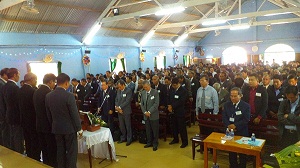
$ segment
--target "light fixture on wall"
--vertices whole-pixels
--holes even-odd
[[[269,32],[272,31],[272,28],[270,24],[269,24],[265,26],[265,31]]]
[[[144,49],[142,49],[142,52],[146,52],[146,50]]]
[[[119,14],[119,8],[114,8],[112,9],[114,16],[120,15]]]
[[[35,8],[34,0],[27,0],[25,5],[22,6],[21,9],[28,13],[33,14],[39,14],[39,12],[37,8]]]

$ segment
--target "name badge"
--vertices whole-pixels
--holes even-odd
[[[236,115],[241,115],[242,114],[241,111],[236,111],[236,113],[235,111]]]
[[[151,100],[155,99],[154,98],[154,96],[151,96]]]
[[[229,120],[230,122],[234,122],[234,118],[232,117],[230,117]]]
[[[160,92],[160,90],[156,90],[158,91],[159,94]]]
[[[261,97],[261,93],[256,93],[256,96]]]
[[[81,91],[79,90],[81,89],[77,89],[77,92]]]
[[[278,101],[281,101],[279,102],[283,101],[283,98],[279,98]]]
[[[210,99],[211,97],[210,96],[206,96],[206,99]]]
[[[182,84],[183,88],[185,85],[186,84]]]
[[[126,94],[123,94],[123,97],[126,97]]]
[[[192,83],[190,84],[193,86],[196,84]]]
[[[180,97],[177,95],[175,95],[174,98],[177,99]]]
[[[108,98],[111,96],[107,95],[107,99]]]

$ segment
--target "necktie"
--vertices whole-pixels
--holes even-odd
[[[235,110],[236,108],[236,104],[234,102],[233,106]]]
[[[147,91],[146,98],[146,110],[148,111],[147,105],[149,93]]]
[[[205,89],[202,89],[202,93],[201,102],[201,112],[204,113],[205,111]]]

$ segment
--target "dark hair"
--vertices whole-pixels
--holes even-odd
[[[63,73],[62,73],[58,75],[56,79],[57,79],[57,85],[58,85],[62,84],[66,82],[70,82],[70,78],[67,74]]]
[[[164,78],[168,80],[171,81],[171,78],[168,76],[167,76]]]
[[[84,77],[83,79],[82,77],[81,82],[87,82],[87,81]]]
[[[243,79],[239,77],[240,78],[237,78],[234,80],[235,86],[241,88],[243,85],[244,84],[244,80]]]
[[[9,69],[10,68],[3,68],[0,73],[1,76],[6,75],[4,74],[8,75]]]
[[[72,80],[72,82],[77,81],[79,81],[75,78],[72,78],[71,82]]]
[[[255,77],[257,81],[258,79],[258,75],[256,73],[252,73],[247,76],[251,77]]]
[[[209,81],[209,79],[208,75],[202,75],[201,74],[200,79],[205,78],[205,80]]]
[[[171,83],[174,84],[178,84],[179,83],[179,79],[176,77],[173,78]]]
[[[117,81],[117,84],[124,85],[126,85],[125,81],[121,79]]]
[[[285,94],[292,94],[297,95],[298,94],[298,90],[297,86],[293,86],[289,85],[290,86],[287,86],[285,90]]]
[[[54,81],[55,83],[56,77],[54,74],[50,73],[47,74],[45,74],[43,80],[43,84],[46,84],[50,82],[50,81]]]
[[[18,74],[18,69],[14,68],[10,68],[8,71],[8,74],[7,75],[9,79],[14,78],[12,77],[16,74]]]
[[[240,94],[242,97],[242,92],[240,88],[238,87],[233,87],[230,91],[230,92],[233,91],[237,91],[239,96]]]
[[[278,80],[283,81],[283,79],[281,75],[277,74],[276,73],[273,77],[273,79],[280,79]]]
[[[108,85],[108,80],[104,79],[106,80],[101,81],[101,83],[106,83],[104,84]]]
[[[24,80],[26,82],[31,81],[33,79],[37,79],[37,76],[34,74],[30,72],[26,74],[25,73]]]
[[[248,71],[245,69],[244,69],[240,72],[242,73],[243,72],[248,74]]]
[[[297,76],[293,74],[289,74],[291,75],[288,75],[287,80],[293,79],[297,80]]]
[[[177,79],[184,79],[184,77],[185,76],[181,75],[176,76],[179,78]]]
[[[132,76],[126,76],[126,78],[129,78],[127,79],[132,80]]]

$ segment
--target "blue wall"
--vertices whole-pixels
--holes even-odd
[[[109,59],[117,56],[121,52],[125,53],[127,67],[127,71],[129,72],[140,67],[144,69],[148,67],[152,69],[154,65],[153,58],[161,51],[165,51],[167,58],[167,66],[175,66],[173,57],[176,49],[181,50],[178,54],[179,58],[176,63],[182,63],[182,56],[190,51],[194,50],[196,43],[188,42],[183,43],[181,47],[175,47],[171,41],[167,40],[150,40],[145,47],[141,48],[135,39],[125,38],[103,37],[95,37],[90,45],[86,46],[81,43],[81,37],[79,36],[63,34],[37,34],[15,33],[0,33],[0,69],[7,67],[15,67],[19,69],[21,73],[21,80],[27,71],[26,64],[29,61],[42,61],[46,54],[54,53],[53,61],[62,61],[62,72],[69,74],[71,78],[77,78],[79,79],[83,77],[85,73],[90,72],[94,74],[99,73],[103,73],[107,70],[109,70]],[[90,58],[91,62],[90,66],[84,67],[82,63],[82,58],[86,49],[91,50]],[[139,55],[141,49],[146,49],[145,58],[145,62],[141,63],[140,64]]]
[[[250,29],[233,31],[229,30],[220,30],[221,32],[220,36],[215,36],[214,31],[210,32],[205,38],[198,43],[198,45],[202,46],[205,52],[205,57],[221,57],[224,50],[229,47],[234,46],[238,46],[242,47],[246,50],[248,55],[252,55],[263,54],[266,49],[271,46],[275,44],[282,43],[289,45],[294,49],[296,53],[300,53],[300,23],[288,23],[290,24],[278,25],[272,25],[272,31],[269,32],[265,31],[265,26],[250,27]],[[262,2],[262,0],[253,0],[247,1],[242,5],[242,13],[254,12],[258,9]],[[260,10],[260,11],[267,10],[278,9],[280,8],[266,1]],[[297,16],[290,14],[285,15],[281,15],[273,16],[271,17],[278,19],[289,18],[293,18]],[[259,48],[257,52],[253,52],[251,48],[256,44]],[[257,17],[257,21],[265,20],[269,17]],[[241,23],[247,23],[250,19],[244,19]],[[252,43],[248,43],[255,41],[262,41],[264,42]],[[235,24],[238,22],[236,21],[230,23]],[[236,10],[233,14],[237,14]]]

